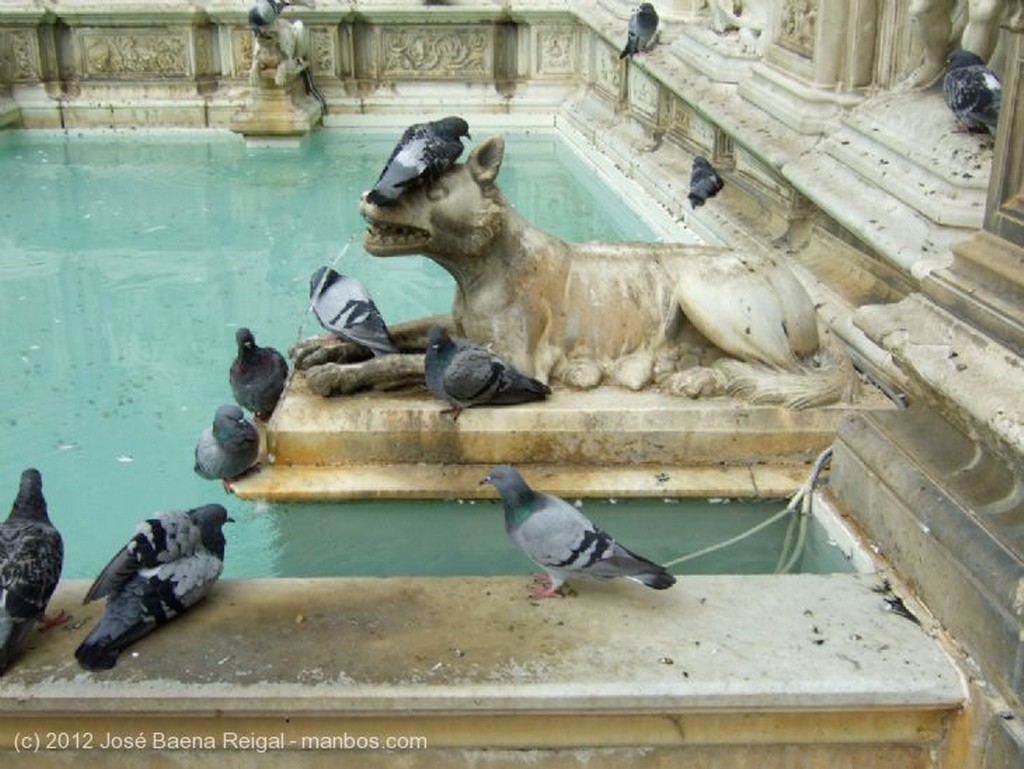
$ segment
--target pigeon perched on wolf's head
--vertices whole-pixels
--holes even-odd
[[[336,336],[366,347],[376,356],[399,352],[377,307],[364,284],[359,279],[341,274],[329,267],[322,267],[315,271],[310,280],[310,295],[313,311],[322,326]]]
[[[192,510],[163,512],[139,524],[132,539],[116,554],[99,575],[84,598],[83,604],[107,596],[105,612],[101,620],[77,649],[75,655],[82,667],[93,671],[113,668],[121,652],[136,641],[180,614],[206,596],[222,572],[226,542],[221,527],[231,519],[222,505],[210,504]]]
[[[257,420],[264,421],[269,419],[283,392],[288,376],[288,366],[282,354],[273,347],[259,347],[251,330],[242,326],[236,332],[237,355],[229,370],[229,381],[236,403],[254,414]]]
[[[211,480],[220,479],[224,482],[225,489],[229,491],[228,482],[237,479],[256,465],[259,453],[259,435],[256,429],[245,417],[241,408],[232,404],[223,404],[216,411],[212,425],[202,432],[196,444],[194,470],[200,476]]]
[[[702,156],[696,156],[693,161],[690,180],[690,190],[688,196],[692,208],[701,206],[710,198],[715,196],[724,187],[724,182],[707,159]]]
[[[7,519],[0,527],[0,676],[4,673],[19,651],[28,634],[39,620],[45,621],[45,609],[59,581],[63,558],[63,544],[61,536],[49,520],[46,501],[43,495],[41,474],[34,467],[23,471],[17,496]]]
[[[429,184],[435,181],[453,165],[463,151],[462,136],[470,138],[468,124],[463,118],[450,116],[436,121],[415,124],[406,129],[393,151],[373,189],[366,194],[368,202],[380,206],[394,205],[405,189],[424,183]]]
[[[677,581],[665,568],[624,548],[567,502],[559,497],[532,490],[512,466],[505,465],[494,468],[481,482],[493,485],[498,491],[504,504],[505,528],[510,538],[529,558],[546,572],[531,597],[538,598],[556,597],[565,581],[577,576],[601,580],[624,577],[658,590],[669,588]]]
[[[969,132],[986,131],[995,135],[1001,103],[1001,84],[997,75],[987,67],[982,59],[970,51],[958,49],[949,56],[943,81],[943,94],[945,101],[961,125]]]
[[[463,338],[450,336],[441,326],[435,326],[429,330],[425,361],[425,373],[428,389],[437,397],[452,405],[448,410],[456,420],[463,409],[477,405],[508,405],[544,399],[552,391],[546,384],[522,374],[490,351]]]
[[[647,52],[650,48],[658,27],[659,19],[657,12],[651,3],[643,2],[632,14],[628,23],[628,29],[627,42],[619,57],[620,59],[630,57],[639,52]]]

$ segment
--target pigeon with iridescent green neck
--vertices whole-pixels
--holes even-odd
[[[541,400],[552,392],[547,385],[523,374],[495,354],[465,338],[451,336],[440,325],[429,329],[425,361],[425,376],[428,389],[438,398],[450,404],[448,411],[456,420],[463,409],[478,405],[506,405]]]
[[[623,577],[659,590],[671,587],[677,581],[665,568],[626,549],[567,502],[556,496],[534,491],[510,465],[495,467],[481,482],[491,484],[498,490],[504,505],[506,531],[511,539],[529,558],[546,572],[531,597],[548,598],[560,595],[559,590],[568,579],[579,577],[602,580]]]

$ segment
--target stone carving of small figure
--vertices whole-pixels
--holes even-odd
[[[723,34],[733,29],[738,30],[740,44],[743,52],[759,55],[764,54],[764,31],[767,25],[768,11],[768,0],[707,0],[711,14],[711,26],[716,33]]]
[[[987,62],[992,55],[997,43],[999,27],[1006,5],[1006,0],[966,0],[966,20],[958,46],[955,40],[954,18],[959,0],[912,0],[909,10],[911,23],[922,51],[922,61],[906,78],[901,85],[905,88],[925,88],[935,83],[944,74],[947,55],[954,48],[960,47],[975,53]]]
[[[310,56],[311,48],[309,31],[301,20],[289,21],[279,16],[290,5],[302,5],[310,8],[314,7],[314,0],[280,0],[258,0],[249,10],[249,22],[254,38],[250,81],[253,87],[259,87],[262,73],[273,71],[273,82],[278,87],[284,87],[297,77],[302,76],[307,91],[319,101],[325,115],[327,111],[326,100],[315,84],[310,66]]]

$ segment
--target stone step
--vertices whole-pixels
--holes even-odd
[[[234,485],[239,496],[255,499],[333,499],[387,497],[435,498],[481,496],[476,484],[489,468],[499,464],[529,465],[550,481],[553,492],[591,496],[783,496],[795,490],[815,456],[832,442],[839,423],[854,407],[845,405],[799,411],[772,406],[752,405],[726,398],[694,401],[653,392],[635,392],[609,387],[586,392],[557,390],[545,402],[465,410],[456,422],[426,390],[323,398],[310,392],[302,375],[295,376],[265,430],[269,458],[263,471]],[[867,392],[857,408],[889,410],[893,405],[877,392]]]
[[[5,766],[98,766],[196,762],[240,749],[258,766],[362,766],[453,767],[524,763],[538,767],[684,765],[728,769],[757,760],[759,767],[855,766],[861,769],[940,766],[955,737],[966,692],[959,672],[934,639],[917,624],[886,609],[877,575],[687,576],[669,591],[652,591],[632,583],[578,584],[570,597],[537,602],[527,599],[528,577],[225,580],[192,612],[132,646],[111,672],[85,673],[72,655],[103,607],[80,604],[88,583],[65,580],[51,602],[50,611],[66,610],[74,616],[66,626],[33,636],[0,687],[0,758]],[[406,740],[394,750],[384,750],[387,737]]]

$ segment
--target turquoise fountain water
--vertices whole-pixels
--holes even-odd
[[[226,379],[238,325],[252,327],[259,342],[282,349],[321,329],[307,313],[309,276],[317,266],[339,259],[337,269],[363,279],[390,323],[449,310],[454,286],[446,273],[423,257],[372,259],[360,246],[364,225],[357,212],[358,195],[373,184],[396,136],[318,132],[293,151],[248,150],[237,137],[218,134],[55,134],[0,131],[0,301],[5,309],[0,367],[3,437],[0,447],[0,494],[13,498],[21,468],[40,468],[53,519],[66,537],[65,577],[92,578],[130,534],[137,521],[156,511],[220,501],[237,520],[228,530],[227,577],[369,574],[473,574],[525,572],[528,564],[504,537],[499,507],[490,503],[390,503],[260,506],[242,502],[192,472],[194,442],[219,404],[232,400]],[[510,135],[501,184],[506,195],[532,223],[570,239],[652,239],[651,230],[553,136]],[[780,508],[777,503],[652,503],[586,503],[586,512],[639,552],[664,561],[733,535]],[[784,521],[735,550],[686,565],[691,571],[770,572],[783,545]],[[802,568],[827,571],[849,568],[815,527]]]

